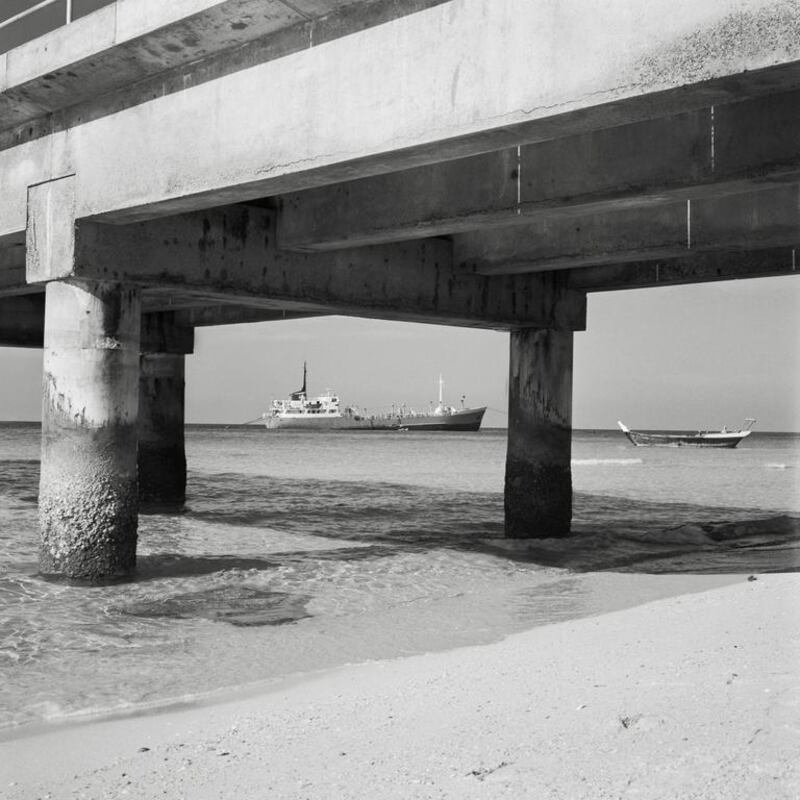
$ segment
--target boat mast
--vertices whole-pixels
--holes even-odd
[[[307,362],[304,361],[304,370],[302,390],[303,395],[306,396],[307,394]]]
[[[443,378],[440,372],[439,381],[439,395],[438,402],[439,408],[443,408]]]

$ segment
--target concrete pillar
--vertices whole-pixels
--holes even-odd
[[[529,328],[511,332],[509,390],[509,421],[505,487],[505,533],[510,538],[541,538],[566,536],[570,530],[572,502],[571,469],[571,421],[573,333]]]
[[[169,353],[142,353],[140,359],[139,396],[139,443],[138,458],[140,503],[149,506],[180,508],[185,503],[186,480],[186,464],[184,440],[184,355]]]
[[[41,530],[40,571],[61,574],[71,578],[91,580],[113,579],[129,574],[135,566],[138,516],[137,463],[137,435],[139,348],[141,305],[139,289],[118,284],[71,280],[48,282],[46,292],[44,347],[44,385],[42,427],[42,451],[39,501]]]

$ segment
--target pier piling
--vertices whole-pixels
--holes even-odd
[[[185,501],[186,487],[186,465],[184,435],[184,372],[185,358],[183,354],[142,352],[140,360],[139,396],[139,436],[138,449],[139,499],[143,506],[153,505],[181,507]]]
[[[573,335],[571,331],[557,331],[531,328],[512,331],[510,336],[509,421],[505,485],[505,533],[509,538],[541,538],[566,536],[570,533],[572,488],[571,483],[571,423]]]
[[[137,464],[137,425],[139,369],[140,291],[120,284],[79,281],[52,281],[46,287],[41,471],[39,500],[41,533],[40,568],[43,573],[57,573],[75,579],[97,580],[124,577],[135,567],[138,513]]]

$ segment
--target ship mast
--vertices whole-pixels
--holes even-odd
[[[443,378],[440,372],[439,381],[439,397],[438,399],[439,407],[442,407],[443,403]]]

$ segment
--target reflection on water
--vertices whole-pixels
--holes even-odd
[[[34,429],[6,441],[0,456],[0,699],[3,727],[92,713],[130,710],[331,666],[491,641],[531,626],[605,611],[730,580],[730,574],[797,569],[800,538],[797,511],[790,498],[798,470],[797,440],[766,440],[738,461],[645,455],[633,458],[609,435],[586,436],[574,444],[574,534],[566,540],[507,541],[502,536],[504,436],[265,437],[261,431],[189,431],[189,496],[184,514],[153,513],[141,516],[138,570],[132,582],[96,587],[47,582],[37,576],[36,488],[39,463],[27,456],[39,433]],[[744,498],[741,503],[705,502],[712,488],[718,498]],[[753,475],[760,475],[761,493],[752,490]],[[735,465],[720,476],[720,463]],[[780,471],[763,465],[788,464]]]
[[[114,610],[128,615],[147,618],[158,617],[177,619],[198,618],[240,626],[276,625],[289,623],[310,616],[305,609],[308,598],[294,596],[281,592],[264,591],[244,586],[232,587],[227,586],[130,603]]]

